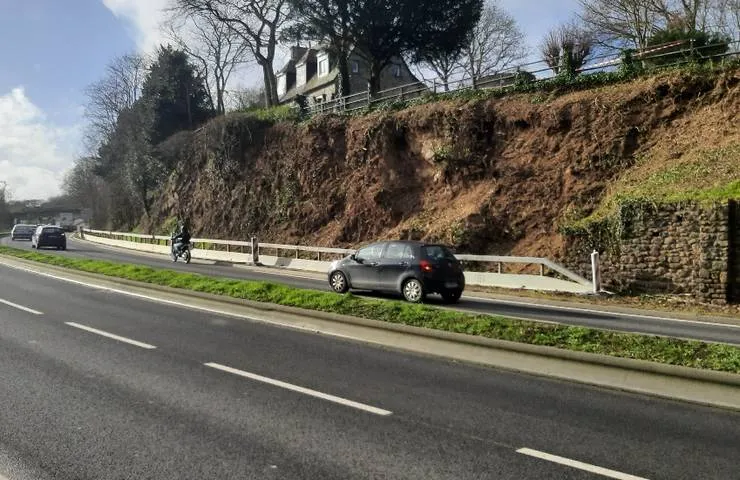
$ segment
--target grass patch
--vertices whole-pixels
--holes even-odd
[[[569,350],[608,355],[704,369],[740,373],[740,348],[727,345],[598,330],[594,329],[515,320],[497,316],[466,314],[423,305],[414,305],[403,302],[366,299],[349,294],[343,295],[295,288],[267,282],[256,282],[210,277],[128,264],[71,258],[0,246],[0,254],[80,271],[170,287],[227,296],[235,298],[353,316],[370,319],[536,345],[549,346]]]
[[[613,230],[625,212],[642,210],[656,207],[662,204],[671,204],[687,202],[694,202],[702,204],[712,204],[740,198],[740,143],[731,143],[721,147],[690,152],[679,160],[666,162],[647,157],[640,159],[638,164],[615,182],[597,209],[584,218],[574,218],[564,219],[560,231],[567,234],[579,234],[587,233],[598,238],[602,230]]]
[[[285,121],[290,122],[295,122],[300,120],[300,113],[290,105],[282,105],[273,107],[253,109],[249,110],[243,110],[244,113],[258,120],[273,123],[277,123]]]

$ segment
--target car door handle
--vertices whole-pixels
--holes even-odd
[[[400,262],[400,264],[399,265],[404,267],[408,267],[410,265],[409,262],[403,261],[405,262]]]
[[[367,264],[368,266],[375,267],[379,265],[379,262],[374,262]]]

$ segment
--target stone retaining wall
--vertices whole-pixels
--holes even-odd
[[[581,260],[596,247],[602,255],[602,278],[605,289],[635,293],[656,293],[691,294],[699,301],[717,304],[740,301],[740,220],[736,202],[707,205],[688,204],[662,205],[655,208],[645,208],[641,214],[621,220],[621,235],[613,249],[591,244],[587,238],[579,236],[570,236],[566,264],[582,274],[588,272],[590,267]]]

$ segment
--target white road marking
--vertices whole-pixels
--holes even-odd
[[[148,349],[156,349],[156,346],[151,345],[124,337],[113,334],[87,326],[72,322],[65,322],[66,325],[100,335],[109,338],[125,343],[133,345],[141,348]]]
[[[313,390],[277,380],[214,363],[205,363],[206,366],[236,375],[282,388],[350,407],[378,415],[387,416],[393,414],[390,411],[371,406]]]
[[[646,315],[635,314],[604,310],[582,308],[578,307],[571,307],[532,303],[519,301],[493,299],[489,298],[469,296],[463,296],[462,299],[476,300],[494,304],[506,304],[510,305],[534,307],[546,309],[560,310],[574,312],[592,313],[596,314],[643,319],[660,320],[668,322],[690,323],[697,325],[707,325],[740,329],[740,325],[716,322],[708,322],[697,320],[677,319],[677,318]]]
[[[0,299],[0,303],[26,312],[29,313],[36,315],[43,315],[43,313],[39,311],[20,305],[6,300]],[[2,480],[1,477],[0,480]]]
[[[648,479],[600,467],[586,463],[566,458],[527,448],[521,448],[515,451],[519,453],[555,463],[586,471],[607,477],[619,480],[648,480]]]
[[[15,265],[5,264],[0,259],[0,263],[8,267],[49,278],[86,287],[96,290],[113,293],[136,298],[161,304],[177,306],[177,307],[224,316],[252,321],[275,326],[287,328],[335,337],[360,341],[366,343],[376,343],[380,345],[385,345],[381,342],[368,342],[359,337],[317,330],[316,328],[303,326],[285,322],[282,322],[235,313],[222,309],[206,307],[180,301],[175,301],[127,291],[92,283],[85,282],[51,274]],[[176,292],[182,295],[186,295],[188,291]]]

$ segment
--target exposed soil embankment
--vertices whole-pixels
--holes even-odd
[[[217,119],[193,134],[177,136],[167,150],[183,166],[170,180],[144,229],[158,229],[174,216],[187,214],[198,236],[241,239],[255,234],[265,241],[348,247],[379,238],[417,238],[443,241],[465,252],[562,257],[564,241],[557,228],[564,221],[585,217],[599,207],[622,177],[639,178],[643,169],[647,175],[703,151],[740,143],[740,72],[712,76],[674,73],[616,86],[546,98],[531,94],[500,99],[436,102],[399,111],[354,118],[327,116],[296,124],[270,125],[240,113]]]

